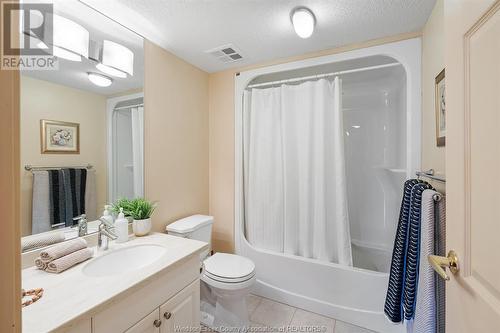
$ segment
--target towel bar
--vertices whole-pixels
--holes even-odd
[[[430,169],[426,171],[417,171],[416,173],[417,177],[424,177],[437,181],[441,182],[446,183],[446,179],[445,178],[440,176],[436,176],[435,173],[434,169]]]
[[[93,165],[89,164],[88,164],[84,166],[33,166],[28,164],[23,168],[27,171],[33,171],[52,170],[59,170],[65,168],[78,168],[85,169],[89,170],[93,168]]]

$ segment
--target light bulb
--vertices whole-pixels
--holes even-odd
[[[111,85],[113,81],[112,79],[104,75],[103,75],[96,73],[88,73],[88,79],[94,84],[101,87],[107,87]]]
[[[314,30],[315,22],[315,18],[313,13],[309,9],[305,8],[299,8],[294,10],[292,14],[292,23],[295,31],[298,36],[302,38],[309,38],[312,34]]]

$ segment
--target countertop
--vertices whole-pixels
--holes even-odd
[[[202,251],[208,249],[208,243],[158,233],[154,233],[147,236],[134,238],[125,243],[119,244],[111,242],[107,251],[97,252],[94,247],[94,258],[119,248],[142,244],[154,244],[163,246],[167,249],[166,253],[156,261],[143,268],[119,275],[99,277],[92,277],[85,275],[82,271],[83,267],[93,259],[88,260],[59,274],[52,274],[32,267],[22,270],[22,289],[44,288],[43,298],[32,304],[22,309],[23,332],[48,332],[69,324],[90,315],[113,299],[129,294],[141,286],[141,282],[151,279],[178,266],[174,264],[185,262],[194,255],[199,256]]]

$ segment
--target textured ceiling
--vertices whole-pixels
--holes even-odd
[[[436,0],[245,0],[79,0],[93,7],[201,69],[209,72],[276,59],[397,34],[421,30],[432,10]],[[306,6],[313,11],[317,19],[316,30],[312,37],[305,40],[300,38],[295,34],[290,22],[290,11],[297,6]],[[231,63],[223,63],[204,51],[226,44],[234,44],[241,52],[244,59]]]

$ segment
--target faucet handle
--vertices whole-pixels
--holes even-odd
[[[72,220],[75,221],[86,220],[86,214],[82,214],[80,215],[75,217],[74,216]]]
[[[106,219],[102,217],[98,219],[101,222],[100,225],[104,225],[106,229],[112,229],[114,228],[114,224],[113,224]]]
[[[115,227],[107,227],[107,224],[105,223],[101,223],[99,226],[99,233],[109,238],[114,240],[117,239],[117,235],[112,231],[114,228]]]

